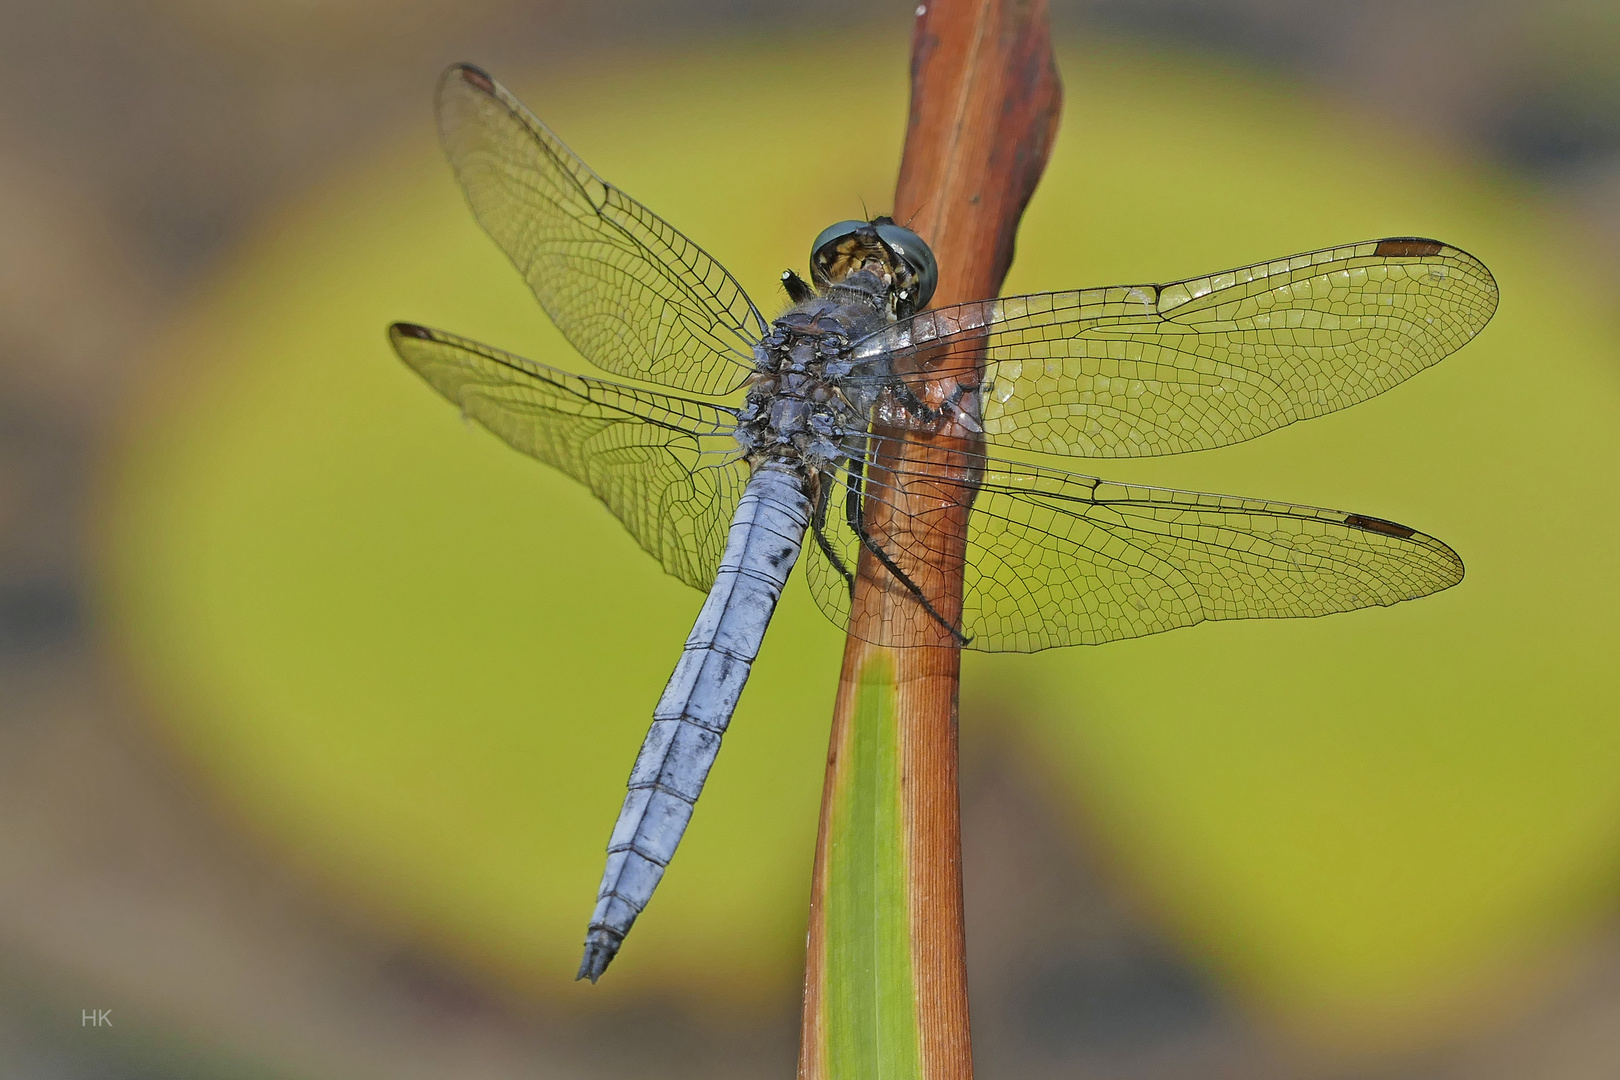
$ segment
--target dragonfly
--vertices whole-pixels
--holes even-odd
[[[478,67],[461,63],[446,70],[435,97],[441,143],[477,220],[511,260],[564,337],[607,378],[572,373],[416,323],[394,323],[389,338],[401,359],[469,418],[517,449],[585,483],[667,573],[707,594],[637,755],[611,838],[578,978],[599,979],[651,897],[685,832],[791,570],[807,550],[805,578],[821,611],[850,632],[883,645],[916,643],[915,627],[850,616],[858,574],[871,573],[948,647],[1009,652],[1108,642],[1221,619],[1318,616],[1431,595],[1462,580],[1463,561],[1441,540],[1381,517],[1270,501],[1121,484],[1018,458],[1126,458],[1201,450],[1235,443],[1366,400],[1426,369],[1479,334],[1496,309],[1497,287],[1486,266],[1462,250],[1430,238],[1392,237],[1332,247],[1180,281],[1029,294],[928,309],[940,270],[923,237],[885,217],[836,223],[813,240],[809,280],[784,272],[785,312],[769,322],[730,273],[682,233],[590,169],[502,85]],[[970,507],[960,593],[953,599],[927,574],[929,522],[909,520],[950,503]],[[947,430],[969,435],[949,465],[905,455],[899,442]]]

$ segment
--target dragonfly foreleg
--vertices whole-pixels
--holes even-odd
[[[784,288],[793,303],[800,304],[814,298],[816,294],[814,289],[807,283],[794,271],[790,269],[784,272],[781,279]]]
[[[978,407],[975,399],[970,396],[977,392],[977,387],[965,385],[958,381],[953,385],[949,395],[937,409],[929,407],[924,400],[903,381],[897,380],[891,387],[903,408],[927,424],[933,425],[948,419],[954,420],[975,434],[983,434],[983,429],[977,415]],[[965,408],[962,403],[965,397],[970,401]]]
[[[927,423],[935,423],[944,415],[942,411],[931,409],[907,384],[903,379],[896,379],[889,388],[899,399],[901,405],[908,412],[920,418]]]

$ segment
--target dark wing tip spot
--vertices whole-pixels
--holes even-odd
[[[392,333],[401,336],[411,337],[423,340],[432,340],[433,335],[426,327],[415,324],[401,322],[393,324],[391,328]]]
[[[466,62],[455,65],[464,81],[480,91],[491,95],[495,93],[495,81],[487,72],[473,64]]]
[[[1385,239],[1380,241],[1375,249],[1374,255],[1382,257],[1412,257],[1431,256],[1439,253],[1444,246],[1441,242],[1426,238],[1407,237]]]
[[[1387,520],[1358,514],[1351,514],[1346,517],[1344,524],[1351,527],[1404,539],[1412,537],[1417,530]]]

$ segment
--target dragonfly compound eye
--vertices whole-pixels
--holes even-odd
[[[919,235],[883,216],[871,222],[852,220],[842,221],[823,230],[813,242],[811,257],[812,276],[824,286],[830,278],[839,276],[840,264],[847,268],[852,255],[857,266],[862,248],[871,251],[870,240],[874,233],[893,260],[897,259],[902,296],[912,310],[925,306],[937,286],[937,263],[931,251]],[[864,242],[857,234],[864,234]]]
[[[868,227],[868,222],[856,220],[846,220],[827,227],[818,234],[812,245],[810,262],[813,276],[819,277],[823,268],[833,261],[836,248],[839,242]]]
[[[900,225],[879,221],[875,226],[877,233],[884,242],[910,269],[915,279],[909,305],[915,310],[926,306],[937,286],[938,274],[937,262],[931,250],[918,234]]]

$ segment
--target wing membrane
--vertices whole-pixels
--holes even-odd
[[[510,258],[559,329],[584,356],[602,370],[695,393],[720,394],[737,388],[753,369],[752,344],[765,332],[764,320],[732,275],[673,227],[597,175],[498,82],[470,64],[448,68],[438,90],[438,119],[442,143],[478,220]]]
[[[1023,652],[1131,638],[1216,619],[1318,616],[1421,597],[1454,585],[1463,577],[1463,563],[1449,547],[1431,536],[1370,516],[1263,500],[1125,485],[1071,473],[985,459],[969,525],[962,624],[970,649]],[[892,489],[866,492],[920,517],[965,483],[960,476],[919,470],[895,477]],[[812,554],[807,575],[819,605],[832,621],[846,626],[851,598],[845,581],[819,548]],[[860,544],[842,521],[829,521],[829,539],[846,566],[853,566]],[[915,548],[916,540],[890,553],[904,570],[930,556]],[[915,640],[905,628],[891,625],[878,633],[891,645]],[[903,537],[930,536],[930,522],[891,532]],[[891,589],[901,589],[891,575],[876,571]]]
[[[1287,424],[1341,409],[1376,395],[1433,364],[1477,335],[1496,309],[1497,287],[1486,267],[1464,251],[1432,240],[1398,237],[1331,248],[1170,284],[1129,286],[1002,298],[923,312],[856,345],[877,379],[891,378],[892,370],[961,370],[983,352],[985,369],[980,418],[991,443],[1051,454],[1110,458],[1180,453],[1245,441]]]
[[[453,335],[410,324],[394,324],[389,339],[402,359],[447,399],[514,448],[558,468],[589,487],[668,573],[703,591],[710,587],[724,550],[727,528],[751,472],[731,434],[735,415],[717,406],[596,379],[578,377]]]

